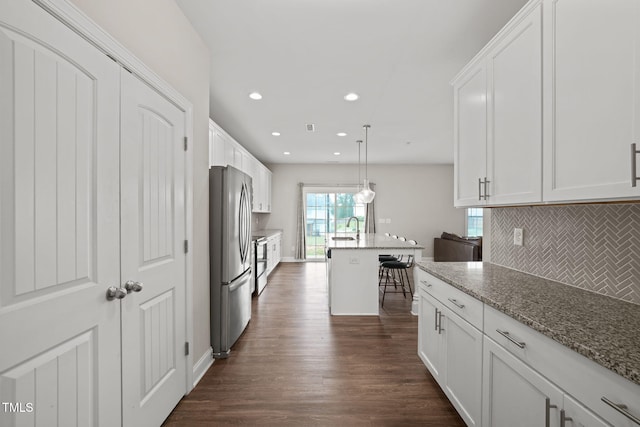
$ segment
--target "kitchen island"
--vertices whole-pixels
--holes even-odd
[[[331,315],[379,315],[379,309],[378,266],[379,268],[378,255],[383,254],[404,255],[405,259],[412,255],[417,262],[421,260],[423,246],[415,245],[383,235],[373,233],[364,234],[353,240],[335,240],[331,238],[326,242],[327,264],[327,283],[330,311]]]

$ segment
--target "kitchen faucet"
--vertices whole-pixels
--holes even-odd
[[[347,223],[346,226],[347,227],[349,227],[352,219],[355,219],[357,223],[357,227],[356,240],[359,240],[360,235],[359,232],[359,220],[357,217],[353,216],[349,218]]]

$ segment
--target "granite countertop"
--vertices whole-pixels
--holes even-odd
[[[412,245],[406,242],[386,236],[382,234],[370,233],[365,233],[360,235],[360,240],[334,240],[329,238],[326,243],[326,247],[330,249],[424,249],[424,247],[419,245]]]
[[[252,230],[252,238],[254,239],[262,237],[268,238],[274,236],[278,234],[282,234],[282,230],[280,229],[264,229],[262,230]]]
[[[423,270],[483,302],[635,383],[640,385],[640,306],[557,282],[485,262],[438,262],[420,261],[416,265]]]

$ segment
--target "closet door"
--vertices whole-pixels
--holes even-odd
[[[0,411],[0,426],[90,426],[94,425],[117,426],[121,423],[120,381],[120,303],[118,299],[107,300],[107,288],[120,285],[119,197],[119,66],[31,1],[2,0],[0,7],[0,401],[12,404]]]
[[[122,283],[129,282],[130,293],[122,302],[122,336],[123,426],[157,426],[161,424],[186,391],[185,318],[185,254],[184,250],[185,230],[185,153],[184,149],[185,117],[183,112],[133,75],[123,70],[121,80],[122,90],[121,193],[121,249]]]

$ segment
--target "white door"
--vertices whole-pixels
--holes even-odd
[[[443,325],[443,354],[442,359],[446,365],[444,372],[444,390],[468,426],[481,426],[482,372],[482,348],[483,334],[477,329],[447,308],[441,307],[444,312]]]
[[[89,426],[93,425],[116,426],[121,423],[120,332],[120,302],[106,299],[106,288],[120,284],[119,202],[119,66],[86,41],[30,1],[4,0],[0,2],[0,299],[0,401],[14,406],[3,405],[0,411],[0,426]]]
[[[185,230],[185,153],[184,149],[185,117],[183,112],[133,75],[122,70],[121,203],[121,262],[123,287],[127,281],[142,283],[142,289],[132,290],[122,302],[122,338],[123,418],[125,426],[156,426],[161,424],[184,394],[186,382],[185,327],[185,254],[184,250]]]
[[[443,369],[441,356],[442,350],[442,342],[441,333],[438,326],[441,319],[439,315],[440,311],[438,309],[434,299],[420,288],[419,293],[419,318],[418,355],[436,380],[440,383]]]
[[[520,19],[490,52],[488,56],[488,68],[490,84],[489,132],[487,156],[488,191],[489,195],[488,201],[490,205],[541,202],[542,198],[542,64],[541,5],[537,5],[525,16]]]
[[[484,336],[483,378],[482,425],[496,427],[509,427],[513,426],[530,427],[550,426],[557,427],[560,423],[560,413],[563,403],[563,393],[558,388],[491,339]]]
[[[478,181],[484,182],[486,176],[487,114],[487,83],[486,68],[483,62],[468,71],[466,75],[454,84],[454,203],[456,207],[467,206],[478,206],[487,204],[483,198],[485,194],[485,186]]]
[[[544,181],[543,197],[545,201],[580,200],[630,197],[637,198],[640,193],[640,185],[631,187],[631,143],[637,143],[640,150],[640,30],[640,2],[633,0],[586,1],[580,0],[557,0],[545,5],[544,14],[544,103]]]

